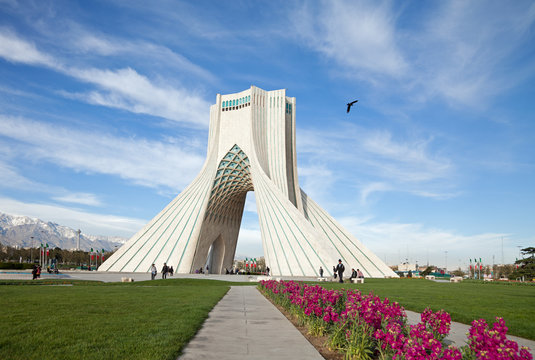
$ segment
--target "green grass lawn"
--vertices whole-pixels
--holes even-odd
[[[366,279],[364,284],[318,283],[328,288],[358,288],[364,293],[372,292],[382,298],[386,297],[401,304],[408,310],[422,312],[427,306],[435,311],[443,309],[450,313],[453,321],[469,324],[475,319],[484,318],[489,324],[495,321],[495,317],[503,317],[509,329],[509,334],[535,340],[535,286],[518,286],[499,283],[484,283],[472,281],[464,281],[460,283],[442,283],[420,279]]]
[[[4,281],[0,287],[0,359],[176,359],[182,349],[201,326],[210,311],[226,293],[231,285],[250,285],[246,283],[233,283],[210,280],[180,279],[170,279],[141,282],[105,284],[96,282],[59,281],[46,281],[45,284],[72,284],[72,286],[20,286],[24,281]]]

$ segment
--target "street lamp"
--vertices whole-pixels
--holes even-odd
[[[31,261],[32,265],[34,262],[33,258],[33,254],[34,238],[35,237],[31,236]]]
[[[447,272],[447,255],[448,251],[445,251],[445,272]]]

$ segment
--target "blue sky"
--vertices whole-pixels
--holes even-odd
[[[501,263],[502,251],[506,262],[514,261],[520,246],[535,246],[535,81],[535,4],[531,1],[437,1],[433,2],[313,1],[194,1],[30,1],[0,0],[0,212],[36,217],[80,229],[87,234],[130,237],[165,206],[197,175],[205,158],[210,105],[218,94],[238,92],[255,85],[268,91],[283,88],[296,99],[298,173],[301,187],[389,265],[405,259],[451,267],[466,266],[469,258],[480,257],[487,263]],[[253,193],[249,193],[237,251],[240,256],[261,257],[262,251]],[[346,102],[360,99],[350,114],[346,114]]]

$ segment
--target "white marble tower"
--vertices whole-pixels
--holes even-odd
[[[318,276],[319,266],[323,267],[326,275],[331,274],[333,266],[342,258],[347,271],[358,268],[368,277],[398,277],[394,272],[301,190],[298,183],[295,138],[295,98],[287,97],[285,90],[266,91],[254,86],[239,93],[217,96],[216,103],[210,107],[210,121],[207,157],[201,171],[192,183],[142,229],[100,266],[99,271],[148,272],[153,262],[159,270],[165,262],[179,273],[190,273],[202,267],[208,260],[210,273],[223,273],[232,267],[247,192],[255,190],[265,260],[273,275]]]

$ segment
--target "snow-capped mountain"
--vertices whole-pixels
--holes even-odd
[[[11,246],[17,246],[25,248],[32,247],[38,247],[42,244],[48,244],[50,248],[58,247],[65,250],[75,249],[77,245],[78,235],[77,231],[68,227],[24,216],[17,216],[0,213],[0,243]],[[89,251],[91,248],[95,249],[103,249],[107,251],[111,251],[125,243],[128,239],[120,237],[100,236],[80,234],[80,246],[81,250]]]

